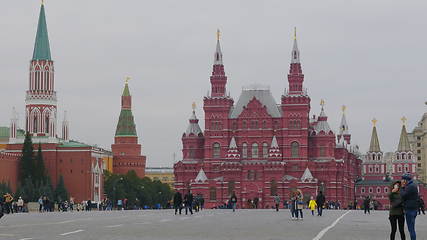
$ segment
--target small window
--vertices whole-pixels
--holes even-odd
[[[361,193],[365,193],[365,188],[361,188]]]
[[[319,151],[320,158],[321,157],[325,157],[326,155],[326,153],[325,146],[320,146]]]
[[[233,181],[229,181],[228,184],[228,186],[227,190],[229,196],[230,195],[234,192],[235,188],[235,181],[231,180]]]
[[[243,143],[242,146],[242,158],[247,158],[248,156],[248,147],[247,143]]]
[[[381,193],[381,188],[379,186],[377,189],[377,193]]]
[[[242,129],[246,129],[247,127],[247,123],[248,122],[244,121],[242,123]]]
[[[264,120],[262,123],[262,128],[265,129],[267,128],[267,122]]]
[[[388,193],[388,188],[386,186],[384,189],[384,193]]]
[[[263,154],[263,158],[267,158],[268,156],[268,144],[267,143],[263,143],[263,147],[262,150]]]
[[[292,142],[291,145],[291,157],[299,157],[299,144],[296,142]]]
[[[417,143],[417,147],[421,147],[421,143]]]
[[[275,179],[273,179],[272,181],[271,179],[270,188],[271,192],[271,196],[273,196],[277,195],[277,183]]]
[[[214,143],[213,146],[213,158],[220,158],[220,144],[218,143]]]
[[[211,201],[215,201],[217,197],[216,196],[216,188],[214,187],[210,187],[209,192],[209,198]]]
[[[257,143],[253,143],[252,146],[252,158],[258,158],[258,145]]]
[[[373,190],[371,186],[369,189],[369,193],[373,193]]]

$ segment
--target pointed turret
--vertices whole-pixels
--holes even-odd
[[[411,149],[407,133],[406,128],[406,118],[404,117],[401,119],[403,123],[402,126],[400,138],[397,151],[400,152],[410,152],[411,150]]]
[[[350,144],[351,136],[349,132],[349,128],[346,120],[345,109],[346,111],[346,106],[343,105],[342,108],[342,116],[339,131],[339,135],[338,133],[337,137],[340,142],[341,140],[343,144],[345,140],[346,145],[347,144]],[[341,139],[342,137],[343,139],[343,140]]]
[[[290,70],[288,75],[289,89],[289,94],[302,94],[303,92],[303,86],[304,76],[302,72],[301,64],[300,59],[300,52],[298,48],[296,33],[296,29],[295,27],[294,37],[294,41],[292,50],[291,55],[291,59]]]
[[[226,156],[226,158],[233,159],[238,159],[240,158],[240,154],[238,150],[236,142],[234,136],[233,136],[230,142],[228,150]]]
[[[378,153],[376,152],[381,152],[379,141],[377,133],[376,125],[377,121],[378,120],[374,119],[372,120],[373,126],[371,138],[369,150],[369,152]]]
[[[212,74],[210,78],[211,82],[211,96],[214,97],[226,97],[226,88],[227,78],[225,75],[224,67],[223,62],[223,58],[220,43],[220,35],[221,35],[219,30],[217,30],[217,41],[216,50],[214,56],[214,61]]]
[[[311,172],[308,167],[307,167],[304,172],[301,178],[302,183],[303,182],[308,181],[310,182],[314,180],[314,178]]]
[[[192,135],[196,136],[203,135],[203,133],[198,123],[199,121],[197,117],[196,118],[195,110],[196,106],[194,102],[192,106],[193,109],[192,114],[189,120],[189,124],[185,133],[185,136],[189,136]]]
[[[33,60],[51,60],[51,55],[49,41],[47,27],[45,13],[44,4],[42,3],[39,16],[37,32],[35,42],[32,61]]]
[[[115,136],[137,136],[136,127],[135,122],[134,124],[134,119],[131,108],[131,97],[128,84],[129,76],[126,80],[125,85],[122,96],[122,105],[118,123],[117,126]]]
[[[67,142],[69,141],[69,123],[67,117],[67,111],[64,111],[64,115],[62,123],[62,139]]]
[[[321,105],[321,111],[318,117],[317,123],[314,125],[314,129],[316,133],[319,133],[323,131],[326,134],[328,134],[332,132],[332,131],[327,120],[328,118],[324,110],[325,102],[322,98],[320,105]]]

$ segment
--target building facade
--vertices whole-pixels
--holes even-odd
[[[173,189],[174,187],[174,173],[173,168],[169,167],[147,167],[145,170],[145,176],[149,178],[154,181],[160,181],[167,184]]]
[[[1,130],[2,146],[3,150],[0,154],[0,169],[1,176],[0,180],[10,184],[12,190],[16,190],[18,184],[18,166],[26,131],[31,135],[35,151],[41,144],[46,169],[54,187],[62,175],[64,179],[65,185],[70,195],[77,201],[87,200],[100,201],[103,197],[103,171],[111,164],[112,152],[97,147],[74,141],[69,139],[69,124],[65,112],[62,122],[60,137],[57,131],[58,113],[55,86],[54,62],[51,57],[44,4],[41,4],[33,55],[30,64],[28,85],[25,102],[25,130],[19,128],[19,122],[18,115],[14,109],[12,115],[8,134],[5,133],[5,128]],[[7,137],[7,143],[3,142]]]
[[[413,130],[409,135],[409,140],[415,155],[417,163],[417,173],[420,180],[427,183],[427,113],[424,113],[421,119]]]
[[[114,142],[111,146],[113,154],[113,173],[124,174],[132,170],[142,179],[145,175],[146,156],[141,155],[141,146],[138,142],[138,138],[131,107],[132,107],[132,100],[129,89],[128,80],[126,80],[125,86],[123,91],[121,105],[121,110],[115,134]]]
[[[301,65],[300,54],[295,37],[291,54],[291,61],[288,76],[288,89],[284,91],[280,103],[276,103],[269,89],[265,87],[255,86],[243,89],[237,103],[226,93],[227,77],[225,73],[220,41],[218,37],[214,59],[213,70],[210,79],[211,91],[203,100],[205,127],[204,132],[199,126],[194,107],[186,130],[182,137],[183,159],[174,165],[175,189],[183,192],[190,190],[197,195],[203,195],[207,207],[214,207],[224,204],[233,192],[237,194],[239,207],[249,207],[248,202],[258,199],[260,207],[265,208],[273,206],[273,196],[277,194],[283,199],[289,199],[292,191],[299,188],[304,193],[305,199],[315,195],[320,191],[324,192],[328,200],[337,201],[346,206],[354,201],[355,180],[360,176],[361,159],[357,156],[357,148],[350,145],[351,135],[343,112],[340,129],[337,135],[330,128],[323,101],[319,116],[310,117],[310,97],[304,87],[304,76]]]

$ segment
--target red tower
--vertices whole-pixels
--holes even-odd
[[[131,97],[127,80],[123,91],[121,103],[121,111],[115,134],[114,144],[112,144],[113,160],[113,173],[124,174],[132,170],[141,178],[145,176],[145,169],[146,157],[141,155],[141,146],[138,142],[138,137],[136,131],[136,126],[134,122],[134,119],[131,108]]]

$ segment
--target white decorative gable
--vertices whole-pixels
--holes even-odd
[[[201,168],[199,171],[199,172],[196,178],[195,177],[195,182],[203,182],[207,181],[208,178],[207,177],[203,169]]]

